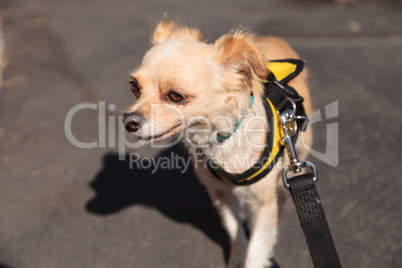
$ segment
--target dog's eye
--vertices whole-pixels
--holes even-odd
[[[175,92],[170,92],[168,95],[168,97],[171,101],[178,102],[182,101],[184,98],[185,97],[180,94]]]
[[[135,95],[140,94],[140,89],[137,82],[135,81],[130,81],[132,93],[133,92]]]

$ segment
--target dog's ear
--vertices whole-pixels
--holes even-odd
[[[200,31],[197,29],[179,25],[171,21],[166,18],[163,18],[156,28],[153,34],[151,41],[153,45],[160,43],[167,40],[176,38],[185,39],[196,41],[201,41],[203,37]]]
[[[215,46],[217,49],[218,60],[226,70],[234,74],[239,75],[242,80],[248,84],[251,82],[252,77],[252,73],[254,73],[261,79],[265,79],[268,73],[268,69],[263,55],[260,51],[260,45],[253,35],[243,30],[238,30],[223,36],[215,42]]]

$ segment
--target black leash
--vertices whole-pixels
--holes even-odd
[[[296,176],[288,180],[289,189],[295,204],[310,253],[313,263],[315,268],[341,268],[341,264],[337,253],[326,218],[323,206],[316,187],[313,173],[304,174]]]
[[[285,186],[289,189],[297,209],[300,221],[309,249],[312,260],[315,268],[341,268],[341,266],[325,215],[324,209],[315,184],[318,178],[317,171],[315,165],[309,161],[299,162],[294,145],[295,138],[297,135],[296,123],[295,122],[296,118],[291,111],[284,111],[281,115],[281,121],[285,136],[284,139],[290,161],[289,165],[285,167],[283,174],[283,181]],[[310,172],[306,174],[295,176],[289,179],[286,174],[290,171],[298,173],[307,168],[311,169],[312,173]]]
[[[285,168],[283,174],[283,180],[284,184],[290,191],[296,207],[313,263],[315,268],[341,268],[341,264],[337,253],[326,218],[325,212],[315,184],[318,178],[317,171],[315,165],[308,161],[300,162],[297,156],[294,144],[296,141],[299,131],[305,131],[309,121],[306,115],[303,105],[303,99],[296,90],[286,84],[303,70],[304,62],[300,60],[283,60],[278,62],[294,63],[296,67],[294,73],[278,81],[273,73],[268,78],[269,83],[265,84],[265,91],[266,95],[274,104],[279,111],[281,123],[284,135],[283,140],[286,147],[290,162]],[[307,168],[311,169],[312,173],[297,175],[288,179],[287,175],[290,170],[296,174]]]
[[[302,120],[306,125],[308,121],[304,116],[297,116],[297,108],[298,104],[290,97],[286,98],[291,104],[292,108],[282,111],[280,118],[284,135],[283,141],[286,147],[290,162],[285,168],[283,174],[283,180],[284,184],[290,191],[295,204],[312,259],[315,268],[340,268],[341,266],[330,231],[325,214],[315,183],[318,178],[317,171],[315,165],[309,161],[299,162],[294,144],[296,140],[299,131],[306,128],[296,121]],[[307,168],[310,168],[312,172],[302,175],[298,175],[288,179],[287,175],[290,170],[296,174]]]

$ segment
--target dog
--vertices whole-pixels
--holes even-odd
[[[252,268],[269,267],[277,237],[278,213],[282,186],[281,177],[284,162],[278,161],[264,178],[248,185],[237,185],[220,179],[204,162],[211,161],[220,169],[229,174],[240,174],[252,167],[256,160],[261,158],[265,147],[270,126],[267,119],[262,83],[270,72],[266,63],[275,60],[292,58],[299,59],[295,51],[282,39],[275,37],[258,37],[243,29],[236,29],[222,36],[214,44],[208,44],[198,29],[184,26],[179,23],[164,18],[157,26],[151,39],[152,47],[145,55],[139,68],[133,71],[130,78],[131,89],[137,100],[127,109],[123,117],[125,129],[142,140],[150,142],[172,139],[179,137],[191,155],[196,175],[205,186],[213,203],[221,217],[222,223],[230,238],[231,248],[228,267],[233,268],[241,267]],[[311,114],[310,94],[306,83],[307,75],[306,71],[302,71],[299,75],[290,81],[289,85],[297,90],[304,99],[304,108],[307,114]],[[296,143],[296,150],[301,160],[309,155],[302,144],[311,145],[312,139],[311,129],[303,133],[303,139],[299,137]],[[249,239],[243,226],[246,218],[250,232]],[[284,152],[285,162],[290,161]]]

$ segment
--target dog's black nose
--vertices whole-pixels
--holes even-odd
[[[123,116],[123,122],[126,130],[130,132],[136,132],[141,126],[144,122],[145,120],[141,115],[133,113],[125,113]]]

